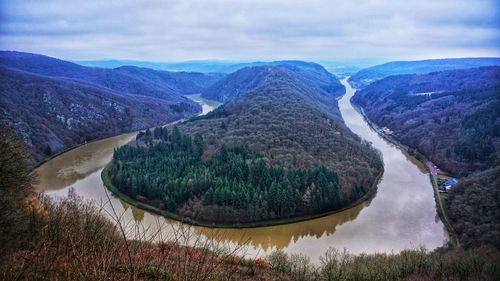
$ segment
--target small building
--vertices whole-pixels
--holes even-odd
[[[388,127],[383,127],[382,132],[383,130],[383,133],[390,135],[393,133]]]
[[[443,187],[444,185],[445,189],[447,192],[454,186],[458,183],[458,180],[455,178],[448,178],[450,179],[446,179],[443,183]]]

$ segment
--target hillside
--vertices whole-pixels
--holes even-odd
[[[326,111],[337,105],[335,98],[339,93],[331,93],[328,99],[324,97],[325,93],[316,90],[321,86],[306,83],[296,72],[283,67],[264,67],[255,87],[246,85],[239,86],[250,90],[242,93],[206,116],[194,118],[173,128],[159,129],[139,135],[136,144],[118,149],[109,168],[109,174],[113,183],[122,192],[135,199],[174,214],[173,217],[193,222],[228,224],[251,223],[313,215],[343,208],[372,191],[382,170],[382,164],[378,155],[368,144],[363,142],[344,125],[339,116]],[[247,68],[251,73],[258,68]]]
[[[196,104],[182,97],[180,95],[198,93],[223,77],[221,74],[207,74],[187,72],[175,72],[161,71],[131,66],[125,66],[113,69],[86,67],[70,62],[36,54],[6,51],[0,51],[0,66],[8,67],[46,76],[69,79],[91,84],[103,87],[123,93],[127,93],[137,95],[149,96],[168,100],[172,102],[182,102]]]
[[[404,144],[416,149],[425,155],[443,169],[457,176],[463,176],[478,170],[482,170],[498,165],[498,152],[500,148],[500,137],[498,129],[500,125],[499,111],[500,105],[500,67],[484,67],[472,69],[448,71],[419,75],[406,75],[389,77],[374,83],[362,90],[357,92],[352,101],[363,108],[366,114],[372,121],[381,126],[386,126],[394,131],[394,135]]]
[[[500,165],[495,167],[472,175],[460,181],[449,193],[448,201],[446,205],[449,218],[454,222],[454,226],[461,238],[463,248],[471,248],[491,244],[500,250]]]
[[[162,124],[196,114],[200,108],[189,103],[174,103],[165,100],[149,97],[124,94],[107,89],[69,81],[41,76],[16,70],[0,67],[0,116],[24,141],[33,150],[35,163],[41,161],[52,154],[90,140],[106,137]]]
[[[84,67],[73,63],[37,54],[5,51],[0,51],[0,67],[2,73],[0,91],[0,118],[16,131],[32,150],[33,158],[32,164],[36,164],[53,154],[87,141],[154,126],[197,114],[202,109],[199,105],[183,96],[185,94],[199,93],[223,76],[216,74],[156,71],[151,69],[126,66],[114,69],[108,69]]]
[[[413,74],[424,74],[439,71],[475,68],[485,66],[500,66],[500,58],[457,58],[455,59],[439,59],[415,61],[396,61],[374,66],[361,70],[349,78],[349,81],[352,86],[356,88],[363,88],[376,81],[392,75]]]
[[[332,75],[321,66],[319,64],[297,61],[277,61],[268,63],[255,63],[250,67],[246,67],[228,75],[225,79],[220,80],[205,90],[202,94],[205,98],[215,100],[222,102],[226,102],[235,98],[245,93],[258,87],[260,83],[265,79],[263,79],[269,72],[265,70],[270,66],[286,68],[287,70],[297,74],[297,78],[309,87],[313,87],[326,96],[340,96],[346,91],[336,77]]]

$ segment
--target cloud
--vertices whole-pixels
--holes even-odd
[[[281,59],[285,58],[316,59],[368,57],[397,58],[406,58],[499,55],[500,38],[499,5],[493,0],[423,0],[417,1],[363,0],[341,1],[316,0],[304,1],[283,0],[227,1],[222,0],[202,1],[131,1],[76,1],[1,1],[0,28],[0,48],[42,53],[68,59],[122,58],[156,61],[217,58],[224,59]]]

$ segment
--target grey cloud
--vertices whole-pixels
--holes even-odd
[[[493,0],[441,0],[401,1],[379,0],[330,1],[326,0],[297,1],[287,0],[233,1],[216,0],[206,1],[58,1],[1,1],[0,48],[36,52],[72,59],[119,58],[155,60],[178,60],[216,58],[225,59],[265,59],[298,58],[324,59],[343,57],[381,57],[404,58],[447,56],[470,56],[499,55],[500,30],[499,25],[499,5]]]

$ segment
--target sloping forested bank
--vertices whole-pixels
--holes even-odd
[[[402,143],[422,153],[440,168],[456,177],[461,177],[459,184],[450,190],[445,209],[457,233],[461,239],[461,243],[465,248],[487,244],[500,245],[500,212],[498,187],[500,138],[499,132],[500,120],[500,67],[484,67],[469,69],[438,72],[422,75],[407,75],[393,76],[380,80],[357,92],[351,101],[362,107],[368,118],[380,126],[385,126],[393,131],[393,136]]]
[[[255,88],[237,97],[206,116],[196,118],[180,124],[175,128],[159,129],[139,136],[136,144],[118,149],[109,168],[110,176],[114,184],[123,192],[136,199],[174,213],[185,219],[207,223],[245,223],[296,217],[323,213],[344,208],[373,190],[382,171],[382,164],[380,158],[370,145],[363,142],[346,127],[337,113],[331,112],[327,108],[336,107],[335,93],[331,93],[331,98],[317,96],[329,93],[316,91],[315,85],[297,78],[297,74],[283,67],[261,67],[262,79]],[[255,73],[255,67],[247,70]]]
[[[422,75],[406,75],[389,77],[374,83],[367,87],[357,92],[351,101],[363,108],[368,118],[380,126],[385,126],[394,132],[394,136],[404,144],[416,149],[437,164],[440,168],[458,176],[464,176],[473,172],[487,169],[498,165],[498,157],[495,153],[500,150],[500,137],[498,133],[500,124],[500,67],[484,67],[472,69],[438,72]]]
[[[195,115],[202,109],[198,104],[183,96],[201,91],[222,77],[221,75],[183,72],[176,73],[128,66],[114,69],[106,69],[85,67],[69,62],[41,55],[17,52],[0,51],[0,118],[22,138],[32,154],[31,164],[35,165],[56,154],[86,142],[159,125]]]
[[[500,209],[499,205],[500,199],[500,165],[496,167],[474,174],[462,179],[449,193],[448,202],[446,206],[448,216],[453,222],[456,230],[460,236],[463,248],[470,248],[490,244],[494,245],[498,249],[500,249]]]

